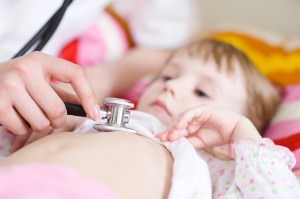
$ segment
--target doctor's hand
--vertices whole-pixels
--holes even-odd
[[[250,120],[243,116],[226,110],[215,107],[207,106],[199,106],[186,111],[185,111],[174,124],[167,131],[157,135],[158,138],[162,141],[173,141],[177,140],[182,137],[186,137],[195,148],[199,149],[203,149],[215,155],[219,153],[219,155],[223,155],[232,158],[231,150],[231,146],[233,143],[243,139],[253,139],[258,140],[262,138]]]
[[[97,105],[97,99],[85,73],[81,67],[70,62],[47,55],[40,52],[34,52],[27,55],[5,62],[0,63],[0,123],[13,133],[17,135],[22,135],[31,131],[42,132],[54,128],[60,128],[64,124],[66,117],[66,109],[63,101],[74,102],[81,103],[88,116],[93,119],[99,118],[99,105]],[[70,84],[75,91],[76,95],[64,92],[55,86],[52,82],[53,79]]]

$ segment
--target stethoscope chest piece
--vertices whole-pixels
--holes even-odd
[[[101,107],[101,116],[102,120],[106,120],[108,121],[104,124],[95,124],[94,126],[95,130],[108,132],[113,131],[119,131],[136,132],[135,130],[131,129],[126,126],[129,122],[130,117],[130,113],[129,109],[134,107],[134,104],[128,100],[116,98],[111,98],[111,97],[105,99],[104,104],[106,106]]]

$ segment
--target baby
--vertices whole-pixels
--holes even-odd
[[[13,177],[13,171],[21,171],[15,175],[21,176],[25,173],[36,172],[44,178],[49,179],[54,176],[61,176],[62,165],[87,179],[92,180],[116,193],[111,193],[110,197],[137,198],[261,198],[299,198],[300,191],[296,179],[291,170],[295,162],[293,155],[286,148],[274,145],[270,140],[261,138],[260,133],[273,115],[279,102],[279,97],[275,89],[268,80],[259,73],[248,58],[239,50],[228,44],[210,39],[203,39],[184,46],[174,52],[159,75],[146,89],[139,101],[137,111],[132,111],[129,127],[136,130],[137,134],[121,132],[101,133],[81,133],[85,132],[96,132],[92,128],[94,122],[90,120],[85,121],[74,133],[67,132],[47,136],[28,145],[2,160],[0,174],[0,185],[5,186],[6,194],[10,190],[7,186],[8,179]],[[52,175],[47,175],[42,172],[44,167],[50,170]],[[63,178],[59,178],[58,182],[67,183],[65,173]],[[99,197],[100,191],[92,190],[88,193],[95,193]],[[79,177],[72,173],[72,177],[74,182]],[[81,188],[73,188],[74,192],[79,192]],[[220,160],[229,157],[234,160]],[[82,180],[83,186],[89,183]],[[3,177],[4,173],[12,174]],[[192,146],[200,150],[196,152]]]

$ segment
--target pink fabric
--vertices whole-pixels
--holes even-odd
[[[89,30],[79,37],[79,40],[80,44],[78,47],[78,51],[77,55],[78,57],[78,63],[84,67],[88,67],[92,66],[96,64],[103,63],[105,60],[105,55],[107,52],[106,42],[104,37],[102,35],[101,31],[95,23]]]
[[[296,164],[294,168],[293,169],[294,171],[299,170],[300,170],[300,158],[299,160],[300,156],[300,149],[297,149],[293,151],[293,152],[295,156],[297,161],[296,160]]]
[[[124,30],[117,20],[116,20],[110,15],[104,12],[100,14],[100,15],[96,22],[86,31],[78,38],[79,43],[78,46],[77,59],[79,64],[85,67],[90,67],[97,64],[102,63],[109,61],[109,57],[116,52],[112,51],[116,50],[114,46],[118,46],[118,52],[121,53],[120,56],[127,51],[129,47],[129,43]]]
[[[294,85],[291,85],[284,88],[284,96],[282,100],[282,103],[286,103],[299,100],[300,98],[300,85],[298,84]]]
[[[292,118],[294,119],[289,119],[289,115],[297,115],[295,111],[299,111],[300,107],[295,109],[294,106],[296,103],[294,102],[300,102],[300,84],[296,84],[294,85],[290,85],[285,87],[283,91],[283,96],[281,101],[282,105],[278,108],[277,114],[281,116],[279,120],[271,121],[271,123],[264,133],[265,136],[270,138],[276,141],[279,141],[286,138],[297,134],[300,133],[300,116],[299,118],[295,117]],[[295,166],[294,170],[296,170],[300,169],[300,148],[296,149],[293,148],[293,152],[296,158],[297,162],[296,166]],[[288,143],[284,146],[288,147],[291,147],[291,143]],[[289,105],[292,105],[292,103],[294,104],[292,110]],[[295,142],[299,142],[300,144],[300,140],[295,140]],[[282,115],[286,115],[286,117],[284,116]]]
[[[26,164],[23,165],[8,167],[0,169],[0,198],[11,199],[87,199],[120,199],[120,197],[118,196],[102,184],[95,182],[84,177],[72,170],[64,167],[41,164]]]
[[[300,132],[300,117],[299,119],[291,120],[286,120],[275,123],[271,123],[271,124],[264,134],[265,136],[270,138],[274,140],[274,139],[278,139],[286,137],[294,134]]]
[[[139,81],[123,95],[119,97],[127,99],[131,101],[135,104],[135,107],[137,107],[138,100],[147,86],[149,84],[145,81],[141,80]]]

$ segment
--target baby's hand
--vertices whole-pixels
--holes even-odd
[[[182,137],[186,137],[191,143],[195,148],[201,149],[208,149],[214,147],[226,145],[230,144],[237,141],[241,139],[258,139],[262,138],[250,120],[243,116],[226,110],[215,107],[207,106],[198,106],[198,107],[190,109],[184,112],[179,118],[174,125],[171,126],[167,131],[157,135],[158,138],[162,141],[174,141]]]

